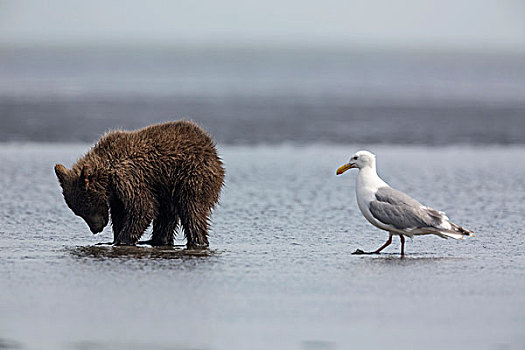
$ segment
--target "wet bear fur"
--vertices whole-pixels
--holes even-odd
[[[55,172],[63,191],[64,200],[73,212],[84,219],[93,233],[101,232],[108,223],[110,213],[114,237],[113,245],[135,245],[149,225],[153,221],[153,230],[150,244],[156,246],[173,245],[175,232],[181,223],[189,247],[208,246],[208,233],[211,211],[217,204],[224,179],[224,169],[212,138],[194,122],[178,121],[154,125],[135,131],[112,131],[103,136],[92,149],[69,169],[60,164],[55,165]]]

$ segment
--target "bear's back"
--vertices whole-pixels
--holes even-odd
[[[188,174],[207,171],[221,177],[224,171],[213,141],[209,134],[196,124],[188,121],[177,121],[152,125],[135,131],[112,131],[103,136],[87,155],[77,163],[81,168],[82,164],[101,161],[115,170],[120,169],[127,169],[131,166],[136,169],[141,169],[143,174],[152,172],[158,175],[179,176],[184,173]]]
[[[93,148],[93,152],[100,156],[107,155],[113,161],[117,161],[125,159],[153,156],[160,157],[164,156],[177,157],[192,156],[209,152],[215,153],[215,145],[211,137],[201,128],[193,122],[185,121],[177,121],[152,125],[135,131],[112,131],[103,136]]]
[[[143,129],[132,132],[132,137],[136,139],[138,142],[153,145],[159,149],[167,151],[179,151],[192,153],[210,148],[214,149],[215,147],[213,140],[203,129],[193,122],[185,121],[178,121],[174,122],[168,122],[149,126]]]

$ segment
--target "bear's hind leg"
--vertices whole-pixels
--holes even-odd
[[[178,215],[174,214],[162,213],[153,222],[153,228],[152,239],[147,243],[153,246],[172,246],[174,243],[174,233],[176,230],[179,223],[179,219]]]
[[[208,209],[197,208],[190,205],[189,207],[182,211],[181,221],[183,226],[188,248],[202,247],[206,247],[209,245],[207,236],[208,234],[209,220],[210,210]]]

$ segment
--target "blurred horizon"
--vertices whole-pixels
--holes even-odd
[[[519,1],[482,2],[467,0],[421,1],[411,0],[393,4],[387,0],[363,1],[330,0],[322,3],[292,0],[259,2],[235,0],[205,3],[186,1],[74,1],[56,0],[52,2],[3,0],[0,7],[0,142],[91,142],[108,129],[135,129],[156,122],[183,118],[197,121],[210,131],[219,142],[228,144],[331,143],[362,143],[443,145],[448,144],[525,144],[525,4]]]

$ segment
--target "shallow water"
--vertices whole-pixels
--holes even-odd
[[[370,147],[378,156],[379,173],[394,187],[407,192],[424,203],[447,212],[452,220],[475,231],[476,237],[460,242],[428,236],[407,240],[407,257],[400,260],[398,240],[380,256],[357,256],[349,254],[358,248],[375,249],[387,239],[387,234],[368,224],[358,211],[354,193],[355,172],[336,177],[335,170],[356,150],[357,146],[219,146],[227,168],[227,180],[220,207],[215,211],[209,251],[187,251],[181,246],[169,248],[93,246],[113,238],[108,228],[96,236],[90,233],[85,223],[66,208],[52,169],[56,161],[69,165],[87,149],[88,145],[3,144],[0,151],[0,348],[77,349],[278,349],[418,348],[517,349],[525,345],[525,233],[522,225],[525,208],[525,147],[455,147],[429,148],[416,146]]]

